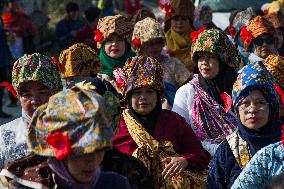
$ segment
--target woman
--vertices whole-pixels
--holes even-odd
[[[225,105],[221,95],[230,94],[232,89],[233,84],[236,78],[236,69],[241,62],[241,58],[237,50],[230,42],[226,35],[222,32],[216,29],[212,29],[210,30],[205,30],[198,35],[196,40],[193,44],[192,51],[192,59],[198,66],[199,74],[194,75],[194,77],[190,82],[178,89],[174,100],[173,111],[184,117],[188,124],[192,126],[192,128],[199,139],[202,143],[204,148],[213,156],[217,148],[219,143],[235,130],[237,123],[235,116],[233,114]]]
[[[176,90],[191,77],[191,74],[187,68],[177,59],[172,57],[168,57],[161,54],[162,49],[166,42],[164,33],[160,24],[160,23],[153,19],[148,17],[140,21],[135,24],[133,33],[132,38],[132,47],[137,53],[146,56],[153,57],[158,60],[161,65],[163,69],[163,80],[165,84],[166,92],[166,96],[168,107],[170,108],[172,107],[175,94]]]
[[[97,48],[100,49],[100,53],[99,57],[102,63],[102,68],[99,77],[110,82],[113,80],[113,72],[117,67],[122,68],[128,58],[135,55],[131,50],[131,45],[130,45],[132,30],[133,30],[132,25],[124,16],[120,15],[114,16],[109,16],[102,18],[99,20],[97,28],[95,32],[95,39],[97,42]]]
[[[127,154],[132,155],[143,161],[146,166],[154,178],[155,188],[180,187],[182,186],[186,188],[195,183],[196,187],[202,187],[204,183],[203,177],[192,174],[189,170],[201,171],[207,167],[210,156],[203,148],[191,129],[186,123],[183,118],[169,110],[162,110],[160,96],[163,92],[162,74],[163,74],[161,65],[155,59],[148,57],[139,56],[134,58],[124,67],[123,72],[125,82],[123,86],[124,98],[127,102],[128,106],[123,112],[121,117],[119,130],[114,139],[114,147]]]
[[[184,0],[171,0],[169,5],[166,5],[171,7],[172,11],[168,13],[166,8],[165,27],[166,39],[167,49],[170,55],[178,59],[188,68],[190,72],[193,72],[194,66],[191,60],[190,55],[191,41],[189,35],[192,30],[193,20],[194,6],[192,1]]]
[[[262,62],[256,62],[245,67],[239,72],[238,80],[235,82],[233,90],[234,110],[238,118],[238,130],[230,135],[220,144],[212,161],[207,179],[207,188],[230,188],[243,169],[258,150],[268,145],[281,140],[281,124],[283,123],[278,120],[279,101],[279,97],[273,87],[273,80],[268,72]]]
[[[250,54],[248,58],[250,64],[257,61],[261,61],[268,57],[269,55],[278,54],[277,49],[277,40],[275,31],[271,23],[268,22],[264,17],[258,16],[251,20],[247,27],[243,27],[241,30],[240,35],[242,39],[244,42],[244,47],[246,51],[251,53]]]
[[[218,29],[216,25],[213,23],[212,18],[212,10],[210,6],[206,5],[202,5],[196,9],[194,15],[195,15],[194,20],[194,28],[198,30],[202,28],[203,27],[207,29]]]
[[[14,64],[12,76],[12,86],[8,87],[11,90],[15,89],[14,95],[20,100],[22,111],[22,116],[8,123],[1,126],[0,131],[0,169],[2,169],[7,163],[16,159],[24,157],[30,153],[27,146],[27,139],[28,127],[31,121],[31,118],[35,110],[40,106],[48,101],[49,97],[61,90],[62,90],[62,85],[59,71],[56,66],[49,57],[37,53],[29,55],[25,55],[16,61]]]
[[[85,189],[112,188],[130,188],[127,179],[115,173],[101,171],[100,165],[104,157],[105,152],[112,147],[113,128],[114,123],[110,113],[111,110],[106,109],[108,102],[92,89],[95,87],[88,83],[79,83],[70,89],[64,90],[51,97],[48,103],[38,108],[33,116],[28,136],[29,140],[29,145],[33,152],[36,156],[32,155],[25,159],[22,159],[3,170],[1,174],[13,179],[15,183],[22,185],[20,188],[28,187],[33,188],[45,188],[76,189],[81,188]],[[23,166],[24,162],[30,163]]]

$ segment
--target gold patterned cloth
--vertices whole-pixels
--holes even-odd
[[[280,85],[284,90],[284,57],[276,55],[270,55],[265,59],[264,64],[275,80],[278,85]]]
[[[61,66],[62,74],[62,78],[67,78],[79,76],[90,76],[95,75],[99,72],[101,67],[97,52],[93,49],[87,45],[82,43],[78,43],[73,45],[60,53],[59,62]]]
[[[247,30],[252,34],[253,38],[254,39],[255,39],[261,35],[264,34],[269,34],[273,36],[275,36],[275,32],[273,27],[271,23],[267,21],[264,17],[260,16],[258,16],[251,20],[250,22],[248,26],[247,25]]]
[[[162,160],[167,157],[174,157],[179,155],[174,151],[172,143],[169,141],[165,141],[160,143],[151,136],[142,125],[133,118],[126,108],[123,112],[123,116],[129,132],[131,136],[135,142],[139,147],[134,151],[132,155],[137,158],[141,160],[149,170],[153,177],[155,186],[156,189],[199,189],[204,189],[206,180],[206,174],[203,174],[190,171],[184,171],[178,175],[167,179],[163,179],[162,172],[166,165]]]
[[[120,37],[124,39],[130,44],[131,42],[131,37],[133,29],[133,26],[129,20],[125,17],[121,15],[116,15],[114,16],[107,16],[100,19],[99,20],[97,27],[98,31],[99,30],[103,37],[103,40],[101,41],[97,41],[97,48],[100,49],[107,38],[109,38],[112,34],[116,34]]]

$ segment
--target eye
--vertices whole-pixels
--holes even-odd
[[[262,99],[260,100],[259,101],[258,99],[257,104],[262,105],[266,105],[267,104],[266,100]]]

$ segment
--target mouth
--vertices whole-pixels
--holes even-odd
[[[92,177],[94,175],[94,171],[82,171],[83,174],[88,177]]]
[[[116,53],[120,51],[117,49],[112,49],[111,51],[112,53]]]
[[[202,71],[200,72],[206,73],[210,72],[210,69],[206,68],[204,68],[200,70]]]
[[[251,123],[255,123],[259,120],[255,117],[250,117],[246,120]]]

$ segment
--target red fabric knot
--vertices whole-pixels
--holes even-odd
[[[231,37],[234,38],[236,34],[236,31],[235,27],[231,26],[229,28],[229,32]]]
[[[268,15],[269,11],[268,13],[268,9],[264,9],[263,11],[264,15]]]
[[[7,89],[15,98],[17,98],[17,93],[13,87],[9,82],[2,82],[1,81],[0,86],[6,87],[4,88],[8,88]]]
[[[281,104],[284,104],[284,92],[282,88],[278,85],[275,83],[274,86],[275,91],[278,93],[281,99]]]
[[[141,45],[141,40],[138,38],[136,38],[132,40],[132,44],[137,47],[141,47],[142,43]]]
[[[71,140],[67,137],[69,136],[64,135],[61,133],[57,131],[52,134],[49,134],[46,139],[46,142],[50,145],[51,145],[54,151],[54,152],[56,159],[61,160],[67,159],[66,158],[71,152]]]
[[[94,31],[95,35],[95,41],[100,42],[102,42],[104,39],[103,35],[99,29],[97,29]]]
[[[59,72],[62,73],[63,73],[62,70],[61,64],[59,62],[55,57],[51,57],[52,62],[56,64],[57,67]]]
[[[201,28],[200,29],[196,31],[192,31],[190,34],[191,39],[193,43],[195,43],[200,33],[204,31],[206,29],[203,27]]]
[[[240,32],[240,37],[244,42],[249,44],[250,43],[252,42],[253,38],[252,34],[248,31],[246,26],[242,28]]]
[[[164,10],[167,16],[172,17],[173,13],[173,9],[170,3],[163,3],[165,4],[161,3],[159,5],[162,10]]]
[[[123,89],[124,87],[125,89],[126,83],[126,79],[123,73],[122,69],[117,67],[117,69],[116,67],[113,73],[114,76],[117,84],[119,88]]]
[[[221,97],[224,103],[225,107],[225,111],[226,113],[231,109],[233,102],[233,101],[230,95],[229,95],[225,92],[221,94]]]

